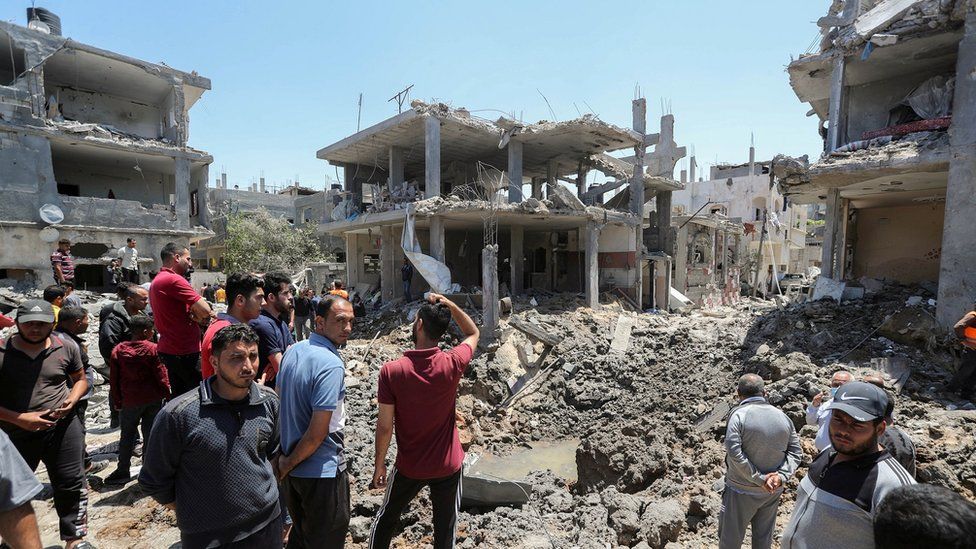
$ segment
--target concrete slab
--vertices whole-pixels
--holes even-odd
[[[813,301],[817,301],[826,297],[833,299],[839,303],[841,302],[846,284],[846,282],[834,280],[825,276],[821,276],[817,279],[812,298]]]
[[[631,332],[635,322],[634,318],[628,315],[620,315],[617,320],[613,333],[610,346],[611,352],[617,352],[619,353],[626,352],[630,344]]]

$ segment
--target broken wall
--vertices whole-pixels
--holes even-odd
[[[636,285],[637,277],[636,232],[634,228],[614,225],[605,225],[600,232],[598,259],[600,286],[614,288],[631,288]]]
[[[85,197],[108,198],[109,190],[118,199],[134,201],[147,205],[157,204],[170,205],[170,197],[175,191],[175,181],[173,172],[165,172],[144,166],[140,166],[141,172],[134,169],[137,164],[129,160],[105,161],[80,161],[63,157],[55,152],[53,159],[53,171],[58,185],[69,185],[77,187],[78,196]]]
[[[94,123],[111,126],[122,132],[149,139],[157,139],[162,138],[163,112],[160,106],[142,103],[104,93],[73,89],[64,85],[50,83],[50,78],[45,78],[45,98],[54,96],[61,105],[63,115],[66,119],[87,123]]]
[[[947,73],[951,75],[953,71],[952,65],[946,66],[930,66],[919,72],[889,78],[847,88],[848,92],[847,133],[841,141],[850,142],[861,140],[863,132],[881,129],[899,123],[896,119],[889,122],[889,112],[920,84],[933,76]]]
[[[937,281],[939,277],[944,213],[945,209],[944,203],[861,209],[857,210],[856,235],[853,256],[853,278],[867,277],[892,279],[904,282]]]

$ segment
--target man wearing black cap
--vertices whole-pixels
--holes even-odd
[[[65,540],[67,549],[92,547],[82,539],[87,533],[87,499],[83,465],[84,437],[80,419],[73,409],[88,389],[79,348],[74,344],[65,344],[60,338],[52,337],[54,314],[51,304],[41,300],[27,300],[18,307],[16,322],[18,333],[5,342],[0,342],[0,426],[7,434],[29,467],[34,471],[42,460],[49,474],[54,491],[54,503],[59,519],[61,539]]]
[[[874,539],[872,521],[878,506],[889,491],[902,486],[916,483],[896,460],[880,446],[879,439],[884,432],[889,398],[885,391],[871,384],[856,381],[844,384],[838,390],[829,408],[832,412],[829,431],[832,446],[819,454],[800,484],[792,517],[783,534],[781,547],[874,549]]]

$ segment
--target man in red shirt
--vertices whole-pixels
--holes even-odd
[[[370,535],[369,548],[388,548],[401,513],[424,486],[429,486],[433,509],[434,549],[454,547],[458,509],[460,502],[461,468],[464,457],[455,422],[457,387],[478,343],[480,333],[472,319],[455,304],[441,295],[430,293],[427,302],[420,308],[413,326],[414,350],[406,351],[401,359],[384,364],[379,375],[378,393],[379,411],[375,440],[374,487],[386,487],[384,502],[379,510]],[[458,324],[464,338],[461,344],[446,352],[438,348],[439,341],[448,328],[452,319]],[[385,461],[394,428],[398,447],[393,473],[388,476]]]
[[[173,398],[197,387],[201,381],[200,370],[200,324],[207,325],[213,316],[210,306],[191,286],[183,276],[191,267],[190,252],[185,246],[170,242],[163,247],[160,254],[163,266],[151,283],[149,299],[159,337],[158,355],[168,372]]]
[[[226,300],[228,304],[228,312],[218,314],[215,321],[210,324],[204,336],[201,351],[201,369],[203,380],[215,374],[214,367],[211,363],[212,341],[216,333],[223,328],[232,324],[247,323],[260,315],[264,301],[264,292],[261,279],[255,275],[235,273],[228,277],[226,283]]]

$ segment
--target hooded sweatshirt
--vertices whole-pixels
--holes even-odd
[[[139,341],[126,341],[118,344],[112,352],[110,360],[110,388],[113,400],[122,408],[130,408],[159,402],[170,395],[170,386],[167,371],[158,358],[156,343],[146,340]]]

